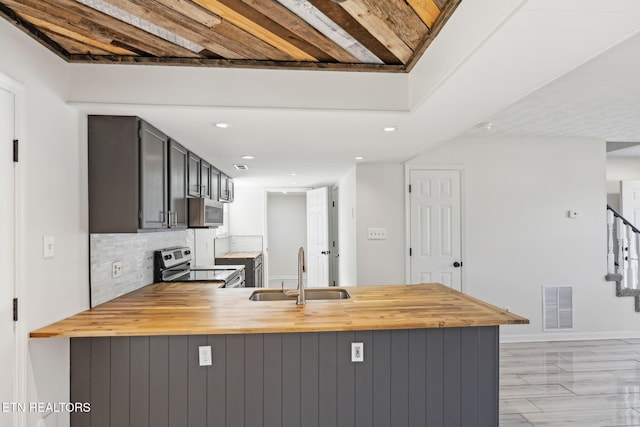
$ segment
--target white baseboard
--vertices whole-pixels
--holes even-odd
[[[500,343],[540,342],[545,341],[551,342],[558,341],[598,340],[615,339],[640,338],[640,331],[611,331],[607,332],[556,332],[533,334],[505,334],[500,336]]]

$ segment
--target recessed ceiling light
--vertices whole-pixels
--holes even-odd
[[[391,132],[396,131],[397,128],[394,126],[388,126],[382,129],[386,132]]]
[[[234,167],[238,170],[248,170],[248,166],[243,164],[234,164]]]
[[[292,185],[296,185],[299,183],[297,182],[291,182]]]
[[[242,155],[241,158],[247,160],[251,160],[255,158],[254,156],[248,155]]]
[[[297,173],[291,173],[288,175],[293,176],[297,176]]]
[[[491,129],[493,125],[491,122],[484,122],[476,125],[475,128],[484,130],[488,131],[491,130]]]
[[[362,156],[357,156],[353,158],[356,160],[362,160],[365,158]]]
[[[219,122],[215,124],[216,127],[221,128],[229,128],[230,126],[230,124],[225,122]]]

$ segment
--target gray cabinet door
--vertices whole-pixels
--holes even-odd
[[[188,219],[187,202],[187,176],[188,150],[175,141],[171,140],[169,148],[169,210],[171,213],[171,220],[170,227],[175,228],[186,228]]]
[[[188,157],[188,195],[194,197],[200,197],[201,191],[200,173],[201,158],[194,153],[189,152]]]
[[[210,164],[204,160],[201,160],[200,171],[200,179],[201,197],[211,199],[212,195],[211,188],[211,174],[212,168]]]
[[[210,198],[217,201],[219,200],[220,188],[220,171],[215,168],[216,167],[211,166],[210,175],[210,189],[211,193]]]
[[[167,179],[167,149],[168,137],[147,123],[141,121],[140,129],[140,229],[149,229],[166,228],[168,224]]]

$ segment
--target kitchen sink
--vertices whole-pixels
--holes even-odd
[[[305,296],[307,301],[314,300],[330,300],[347,299],[351,297],[345,289],[322,288],[322,289],[315,288],[305,289]],[[297,295],[286,295],[282,290],[256,290],[251,295],[249,299],[252,301],[285,301],[289,300],[294,301],[297,299]]]

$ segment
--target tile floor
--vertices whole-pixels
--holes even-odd
[[[640,338],[639,339],[607,340],[502,344],[500,351],[500,426],[572,426],[576,427],[599,426],[640,426]]]

